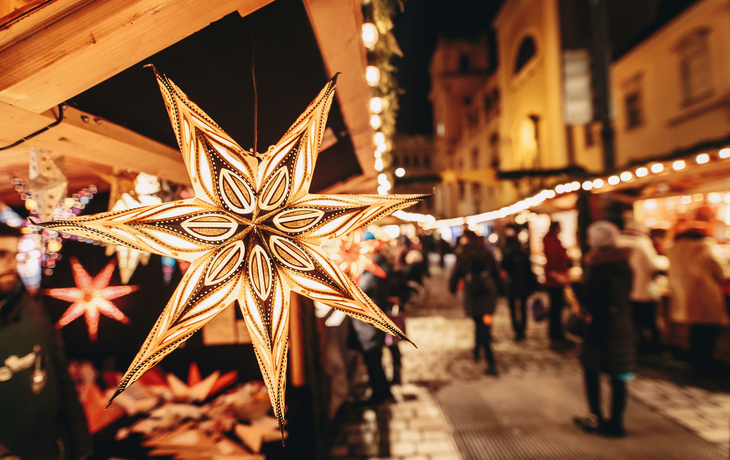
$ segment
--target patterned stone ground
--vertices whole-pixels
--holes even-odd
[[[445,272],[432,266],[432,274],[425,287],[424,301],[410,309],[406,332],[419,349],[405,343],[400,344],[403,360],[403,385],[392,387],[396,402],[380,406],[375,410],[363,408],[351,410],[334,441],[331,458],[336,460],[382,458],[413,460],[461,459],[452,435],[452,431],[430,389],[452,382],[477,381],[489,382],[484,361],[474,362],[472,351],[474,344],[474,325],[471,319],[465,317],[459,300],[448,293]],[[697,386],[673,383],[671,376],[664,378],[650,371],[651,378],[643,377],[641,368],[636,380],[629,384],[630,397],[651,409],[655,415],[669,419],[726,452],[730,437],[730,395],[725,385],[712,384],[713,391]],[[539,323],[529,322],[526,341],[514,343],[506,302],[502,301],[498,306],[493,325],[493,349],[497,358],[500,383],[512,381],[540,385],[541,379],[575,381],[582,371],[577,359],[578,348],[561,353],[550,350],[548,346],[546,322]],[[575,391],[574,397],[583,402],[584,394]],[[387,352],[383,364],[390,365]]]

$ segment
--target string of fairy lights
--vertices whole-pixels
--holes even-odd
[[[690,157],[679,159],[660,161],[653,161],[643,165],[632,168],[627,168],[622,172],[608,176],[596,177],[581,181],[575,180],[559,184],[550,189],[543,189],[538,193],[505,207],[476,215],[436,220],[433,216],[429,215],[402,212],[392,214],[404,220],[416,222],[425,229],[433,229],[466,225],[472,227],[480,223],[486,222],[517,215],[527,220],[523,213],[542,204],[547,200],[583,189],[592,193],[602,193],[617,189],[631,182],[654,176],[664,176],[692,168],[703,167],[708,167],[715,163],[730,161],[730,148],[726,147],[715,152],[703,152]]]
[[[378,174],[378,194],[383,195],[390,193],[394,181],[390,170],[391,162],[392,137],[395,132],[395,123],[398,107],[398,88],[394,73],[396,69],[391,63],[391,59],[394,55],[403,56],[392,33],[393,25],[392,18],[398,9],[402,9],[402,3],[398,0],[362,0],[362,8],[364,21],[362,25],[362,42],[367,51],[367,65],[365,73],[366,80],[371,89],[371,96],[368,103],[370,115],[370,125],[374,131],[373,142],[375,146],[374,155],[374,167]]]

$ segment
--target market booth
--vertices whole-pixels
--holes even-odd
[[[360,192],[375,184],[372,131],[367,107],[372,91],[365,78],[366,52],[360,40],[363,17],[359,1],[311,0],[136,1],[38,0],[19,3],[0,19],[0,197],[0,220],[19,225],[29,213],[43,221],[191,198],[195,193],[153,71],[143,66],[149,63],[173,81],[240,145],[263,153],[276,142],[336,73],[340,74],[309,191],[352,192],[349,183]],[[292,451],[308,459],[324,456],[329,397],[322,366],[314,305],[308,298],[291,295],[286,430],[279,431],[242,313],[233,303],[118,398],[107,411],[102,410],[190,264],[59,231],[45,230],[39,234],[27,230],[22,255],[28,269],[21,274],[29,289],[43,296],[50,319],[58,324],[97,447],[97,457],[138,458],[145,455],[181,458],[215,452],[234,458],[291,458]],[[83,279],[118,289],[100,300],[112,303],[97,319],[70,314],[70,297],[95,298],[97,293],[84,291]],[[40,262],[43,270],[36,273],[28,268]]]

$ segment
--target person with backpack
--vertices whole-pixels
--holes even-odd
[[[527,313],[527,297],[534,291],[536,282],[531,268],[530,255],[518,239],[517,234],[519,229],[509,225],[505,231],[505,244],[502,250],[502,268],[507,276],[507,292],[512,324],[515,335],[515,341],[519,342],[525,339],[526,335]]]
[[[499,270],[497,263],[494,257],[484,244],[483,240],[472,231],[466,230],[463,236],[463,244],[456,249],[455,254],[457,258],[455,266],[450,279],[450,293],[455,294],[460,281],[464,280],[463,291],[463,300],[466,313],[473,318],[475,325],[475,342],[474,357],[477,361],[480,356],[480,348],[484,348],[486,360],[488,365],[487,374],[496,376],[497,372],[495,358],[491,348],[491,330],[492,316],[495,310],[498,296]]]

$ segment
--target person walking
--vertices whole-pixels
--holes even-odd
[[[699,370],[708,371],[712,365],[712,357],[716,343],[722,327],[727,327],[730,323],[722,287],[724,280],[723,270],[720,264],[714,257],[704,229],[698,225],[694,229],[691,225],[684,230],[680,230],[672,247],[667,250],[670,265],[668,275],[671,294],[669,312],[671,322],[690,325],[690,359]]]
[[[505,231],[505,244],[503,249],[501,266],[507,275],[507,292],[513,330],[517,342],[524,340],[526,335],[527,313],[526,305],[528,296],[533,288],[532,284],[534,277],[531,268],[529,253],[523,247],[517,237],[517,230],[512,226],[508,226]]]
[[[633,276],[628,261],[631,249],[616,247],[619,230],[616,225],[607,221],[596,221],[588,227],[588,242],[591,248],[585,258],[585,270],[583,303],[588,312],[584,314],[585,321],[590,323],[580,351],[580,361],[584,369],[585,387],[591,416],[587,418],[576,418],[575,423],[585,430],[612,436],[625,436],[623,418],[627,397],[626,381],[634,379],[635,349],[636,338],[633,326],[630,296]],[[604,419],[601,408],[599,372],[609,374],[612,392],[611,415],[609,421]]]
[[[548,293],[550,301],[549,320],[549,336],[552,349],[563,349],[574,346],[574,342],[567,340],[564,334],[562,320],[562,313],[565,302],[564,291],[565,285],[569,282],[568,273],[570,262],[567,252],[558,238],[561,230],[560,223],[556,221],[551,223],[548,231],[543,240],[544,251],[546,259],[545,272],[545,281],[544,286]]]
[[[497,372],[495,358],[491,348],[491,323],[498,296],[499,270],[495,259],[491,252],[485,247],[483,240],[472,231],[467,230],[463,235],[464,243],[455,252],[457,258],[455,266],[451,276],[449,285],[451,294],[455,294],[460,281],[464,280],[463,300],[466,313],[473,318],[475,325],[475,334],[476,342],[474,352],[475,361],[479,359],[480,348],[484,348],[486,361],[488,365],[487,374],[496,376]]]

